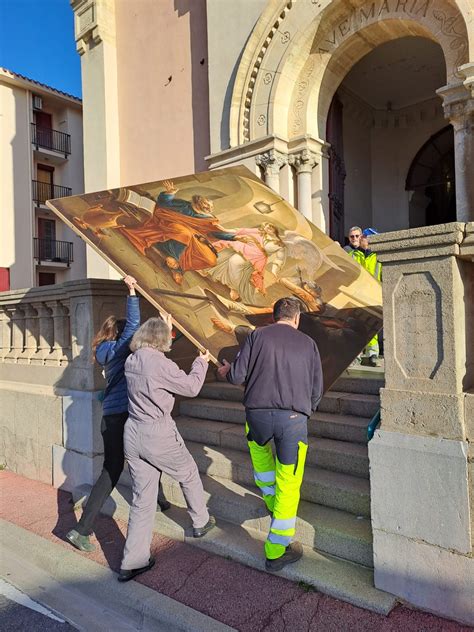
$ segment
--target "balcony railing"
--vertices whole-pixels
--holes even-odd
[[[73,243],[71,242],[54,240],[42,238],[34,238],[34,258],[40,263],[44,261],[53,262],[64,263],[68,265],[73,261]]]
[[[71,139],[70,135],[50,128],[41,127],[34,123],[31,123],[32,129],[32,144],[36,146],[36,150],[40,147],[55,151],[62,154],[66,157],[71,153]]]
[[[32,181],[33,187],[33,200],[39,204],[44,204],[46,200],[64,197],[71,196],[72,192],[71,188],[63,186],[51,184],[50,183],[34,180]]]

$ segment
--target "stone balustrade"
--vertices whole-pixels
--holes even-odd
[[[127,290],[121,281],[87,279],[50,286],[4,292],[0,293],[0,395],[2,402],[0,409],[0,429],[3,439],[0,460],[12,470],[29,477],[69,489],[76,485],[93,481],[101,464],[102,442],[100,434],[101,404],[98,397],[105,384],[99,367],[92,362],[91,345],[93,337],[103,321],[110,314],[125,315]],[[147,301],[141,300],[142,319],[156,312]]]

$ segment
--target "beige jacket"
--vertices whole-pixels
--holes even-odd
[[[129,418],[139,422],[153,422],[165,417],[170,417],[175,401],[174,394],[192,397],[197,396],[203,385],[208,366],[207,362],[199,356],[193,363],[189,375],[180,369],[174,362],[166,357],[164,353],[152,348],[142,348],[130,355],[125,364],[125,374],[127,383],[129,402]]]

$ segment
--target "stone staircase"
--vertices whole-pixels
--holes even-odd
[[[319,410],[309,423],[310,445],[302,490],[296,536],[304,545],[367,566],[372,566],[372,552],[370,522],[370,502],[366,432],[368,420],[379,407],[378,396],[373,394],[352,394],[332,390],[323,399]],[[182,401],[176,423],[201,473],[219,483],[220,493],[210,493],[209,503],[211,511],[219,518],[267,533],[271,521],[253,483],[253,472],[244,432],[245,412],[241,403],[243,389],[224,383],[206,383],[197,399]],[[222,503],[223,497],[235,494],[235,487],[232,491],[228,482],[242,487],[249,498],[236,514],[230,515],[227,503]],[[346,429],[349,425],[355,439],[347,441]],[[203,483],[206,489],[210,481]]]
[[[370,419],[379,408],[379,389],[384,382],[379,377],[350,378],[347,372],[323,398],[318,411],[309,422],[309,448],[297,522],[296,537],[306,549],[303,560],[286,568],[281,574],[351,603],[387,614],[395,603],[395,598],[374,588],[372,566],[372,538],[370,518],[370,497],[367,428]],[[189,519],[184,511],[185,503],[180,487],[169,477],[163,476],[164,492],[174,506],[171,511],[156,516],[156,529],[162,534],[182,539],[215,553],[221,554],[260,569],[264,568],[263,543],[270,527],[270,518],[253,482],[253,472],[244,433],[245,412],[242,403],[243,389],[225,383],[207,382],[196,399],[183,399],[179,405],[179,415],[175,415],[177,425],[200,470],[210,512],[218,518],[218,528],[199,541],[189,537]],[[126,475],[105,512],[125,516],[130,495]]]

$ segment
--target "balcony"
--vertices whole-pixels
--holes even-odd
[[[73,243],[71,242],[40,238],[33,238],[34,244],[34,258],[37,260],[38,264],[45,262],[57,264],[66,264],[68,267],[73,260]]]
[[[33,199],[37,204],[44,205],[46,200],[58,198],[71,196],[72,192],[72,189],[64,186],[56,185],[50,183],[34,180],[32,181],[33,189]]]
[[[67,159],[71,152],[71,139],[70,135],[50,128],[38,126],[36,123],[31,123],[32,135],[32,143],[34,146],[36,151],[42,156],[53,158],[57,155],[61,161]]]

